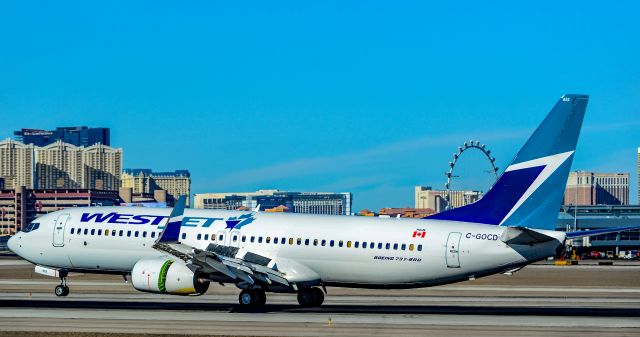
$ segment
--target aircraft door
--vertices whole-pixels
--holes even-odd
[[[54,222],[53,231],[53,246],[58,247],[64,247],[64,236],[66,225],[70,216],[70,215],[65,213],[58,216]]]
[[[229,234],[229,238],[228,240],[229,244],[227,245],[234,247],[239,247],[241,238],[240,231],[238,230],[232,230]]]
[[[445,256],[446,254],[446,262],[448,268],[460,268],[459,251],[459,245],[462,233],[457,232],[453,232],[449,234],[447,242]]]

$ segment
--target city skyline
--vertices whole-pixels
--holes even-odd
[[[0,66],[4,79],[0,84],[0,110],[4,118],[0,130],[3,140],[22,127],[45,129],[66,125],[111,127],[111,146],[124,148],[124,167],[149,167],[162,172],[185,167],[192,173],[192,193],[225,190],[254,190],[276,188],[284,190],[353,192],[353,210],[413,205],[413,186],[426,185],[442,189],[450,156],[465,140],[476,139],[489,145],[498,165],[502,170],[560,95],[575,92],[591,95],[572,171],[629,172],[632,192],[637,186],[637,149],[640,144],[638,82],[640,47],[625,38],[640,33],[634,17],[636,2],[601,3],[570,3],[508,4],[509,11],[495,12],[491,7],[473,3],[466,14],[449,5],[407,4],[393,7],[382,4],[270,5],[256,3],[254,8],[236,8],[234,4],[203,4],[199,11],[176,4],[163,7],[127,5],[97,9],[91,4],[46,4],[28,9],[22,4],[10,4],[1,15],[0,25],[8,34]],[[481,159],[471,156],[460,164],[464,179],[458,189],[486,189],[490,183],[475,166],[483,165]],[[630,193],[630,203],[638,204],[637,193]],[[20,14],[29,11],[29,19]]]

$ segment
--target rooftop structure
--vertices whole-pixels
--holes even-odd
[[[47,146],[59,140],[63,142],[77,146],[83,146],[87,147],[97,144],[110,145],[110,128],[89,128],[85,126],[76,126],[74,127],[58,127],[54,130],[49,131],[45,130],[24,128],[14,132],[15,139],[26,144],[32,144],[35,146]]]
[[[260,204],[260,210],[279,211],[285,211],[298,213],[319,214],[351,215],[352,194],[348,192],[335,193],[331,192],[291,192],[275,190],[259,190],[254,192],[203,193],[194,195],[194,208],[217,209],[236,210],[242,207],[254,210]]]

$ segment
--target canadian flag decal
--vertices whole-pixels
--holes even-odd
[[[425,238],[426,234],[426,231],[423,229],[416,229],[413,233],[412,237],[415,238]]]

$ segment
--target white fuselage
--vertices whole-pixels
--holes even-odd
[[[211,244],[238,247],[239,253],[249,252],[269,258],[281,270],[294,279],[304,280],[316,277],[328,285],[363,287],[416,287],[449,283],[506,271],[553,255],[564,239],[564,232],[543,231],[558,240],[533,246],[512,247],[499,240],[506,227],[452,221],[296,214],[186,209],[180,235],[180,242],[204,251]],[[164,255],[152,247],[167,220],[170,209],[123,207],[92,207],[67,209],[45,215],[33,221],[40,224],[39,228],[28,233],[18,232],[11,248],[21,256],[35,264],[60,269],[127,274],[140,259]]]

